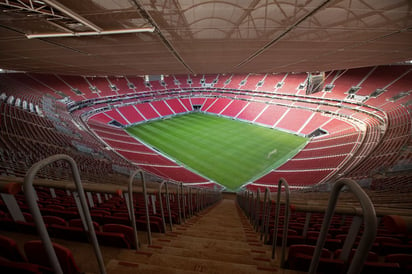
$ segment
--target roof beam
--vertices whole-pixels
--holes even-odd
[[[302,18],[292,25],[285,31],[278,36],[256,51],[251,55],[245,59],[240,63],[234,67],[235,70],[249,62],[253,60],[253,59],[261,54],[269,48],[274,44],[280,40],[300,24],[304,21],[309,18],[329,3],[332,0],[325,0],[325,1],[315,8],[310,12],[304,16]]]
[[[155,27],[155,31],[158,35],[160,39],[163,43],[175,57],[189,72],[195,74],[195,73],[183,59],[171,43],[162,33],[156,22],[154,20],[138,0],[132,0],[132,1],[135,5],[141,17],[147,20],[151,25]]]
[[[239,26],[249,15],[250,17],[251,12],[255,9],[256,5],[261,1],[259,0],[254,0],[254,1],[250,3],[248,7],[246,8],[242,14],[234,24],[234,29],[226,35],[226,39],[230,38],[233,33],[237,30],[239,30]]]
[[[112,30],[108,30],[97,32],[96,31],[92,32],[73,32],[55,33],[33,34],[26,34],[27,39],[42,38],[49,38],[70,37],[92,36],[105,35],[124,34],[133,33],[150,32],[154,32],[155,28],[153,27],[151,28],[140,28],[130,29]]]
[[[54,0],[42,0],[43,2],[65,14],[75,20],[79,22],[88,27],[96,32],[101,32],[102,30],[101,28],[96,25],[80,15],[58,2]]]

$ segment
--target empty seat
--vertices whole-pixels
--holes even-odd
[[[380,255],[397,254],[412,254],[412,244],[404,244],[396,243],[384,242],[381,244],[380,251]]]
[[[379,256],[375,253],[370,251],[369,250],[368,255],[366,260],[368,261],[375,262],[379,261]],[[348,261],[349,263],[351,262],[356,251],[356,249],[351,249],[351,251],[349,255]],[[335,259],[339,259],[340,255],[342,251],[342,249],[339,249],[334,252],[334,257]]]
[[[81,219],[73,219],[69,221],[69,226],[72,227],[78,227],[83,228],[83,224]],[[100,229],[100,227],[98,223],[94,221],[92,221],[92,223],[94,227],[95,231],[99,231]]]
[[[44,223],[47,225],[53,225],[68,226],[68,223],[63,218],[55,216],[43,216]]]
[[[130,249],[130,244],[123,233],[109,232],[105,232],[97,231],[96,234],[99,244],[107,246],[111,246]]]
[[[128,243],[129,242],[133,247],[134,245],[134,235],[133,228],[129,226],[118,224],[106,224],[102,226],[102,231],[105,232],[111,232],[120,233],[124,234],[125,237]]]
[[[289,248],[287,266],[290,269],[302,271],[308,271],[312,260],[314,251],[316,247],[308,245],[291,245]],[[343,273],[345,269],[344,261],[337,259],[332,259],[332,254],[328,249],[323,248],[321,252],[317,273]]]
[[[155,232],[164,233],[162,222],[162,219],[158,217],[154,216],[150,216],[149,218],[150,222],[150,227],[152,232]],[[137,226],[139,230],[145,231],[147,230],[146,223],[146,218],[145,216],[141,216],[136,222]]]
[[[4,273],[23,274],[44,274],[43,269],[39,265],[22,262],[18,262],[7,260],[6,258],[0,257],[0,272]]]
[[[88,242],[88,234],[86,233],[82,227],[76,227],[64,226],[56,225],[52,225],[49,227],[50,233],[53,237],[67,240],[84,242]]]
[[[385,274],[389,273],[394,274],[398,274],[402,272],[398,263],[382,262],[370,262],[366,261],[364,265],[362,270],[362,274]]]
[[[37,234],[37,230],[36,225],[32,222],[16,221],[15,224],[16,229],[18,232],[30,234]]]
[[[46,252],[43,245],[42,241],[38,240],[32,240],[34,241],[29,241],[24,244],[24,250],[28,260],[28,262],[46,267],[51,269],[51,266],[49,262],[49,257],[45,256]],[[61,267],[64,274],[70,274],[81,273],[75,262],[71,251],[67,248],[63,246],[56,243],[52,243]]]
[[[47,205],[48,210],[49,209],[62,210],[66,209],[62,206],[60,205],[50,204],[52,205]]]
[[[412,254],[390,254],[385,257],[385,262],[392,263],[398,263],[400,267],[401,271],[401,273],[412,273]]]
[[[15,241],[12,239],[2,235],[0,235],[0,257],[4,257],[4,258],[12,261],[21,262],[26,262],[26,260],[20,251]]]

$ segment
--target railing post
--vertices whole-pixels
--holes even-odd
[[[265,232],[266,223],[266,219],[270,217],[269,216],[267,213],[267,203],[269,192],[269,188],[266,188],[265,191],[263,206],[263,210],[262,221],[261,230],[260,239],[261,241],[264,237],[263,236]]]
[[[139,169],[135,171],[130,175],[129,180],[128,188],[129,204],[129,218],[131,222],[133,230],[134,242],[135,242],[136,250],[136,251],[139,249],[140,245],[138,238],[137,229],[136,224],[134,207],[133,196],[133,181],[136,174],[139,173]]]
[[[183,183],[180,184],[181,190],[182,206],[182,211],[183,221],[185,224],[186,220],[186,196],[185,196]]]
[[[259,231],[260,219],[261,214],[260,213],[260,190],[258,187],[256,194],[255,209],[255,213],[254,228],[257,233]]]
[[[42,160],[34,164],[28,171],[24,179],[24,183],[23,187],[26,200],[35,223],[37,230],[42,241],[47,255],[54,272],[57,273],[63,273],[45,225],[36,200],[36,193],[33,184],[35,176],[40,169],[50,164],[59,160],[67,161],[70,165],[80,201],[79,213],[81,212],[85,218],[85,224],[82,225],[88,230],[90,239],[99,265],[99,269],[102,274],[106,273],[104,262],[99,246],[90,214],[87,204],[87,202],[82,185],[79,172],[75,161],[70,156],[62,154],[57,154]]]
[[[162,188],[165,183],[167,186],[167,182],[165,181],[163,181],[159,186],[158,196],[159,200],[161,214],[162,222],[164,233],[166,233],[166,223],[164,213],[163,205],[162,192]]]
[[[248,193],[250,194],[250,201],[249,199],[250,205],[250,223],[253,224],[255,219],[255,211],[254,194],[253,192]]]
[[[362,208],[364,220],[364,231],[359,244],[349,268],[347,272],[351,274],[360,273],[364,263],[367,258],[368,252],[370,249],[376,236],[377,230],[377,222],[376,213],[373,204],[368,196],[356,182],[350,179],[345,178],[337,180],[333,187],[330,196],[328,206],[325,215],[321,230],[313,256],[309,270],[309,273],[316,273],[319,262],[320,254],[325,242],[327,234],[336,205],[340,191],[345,185],[358,199]]]
[[[285,189],[286,200],[285,205],[285,211],[284,215],[285,215],[283,228],[282,241],[282,252],[281,256],[280,265],[283,269],[285,262],[285,257],[287,240],[288,232],[288,228],[290,212],[289,207],[290,191],[289,186],[287,182],[284,178],[280,178],[278,183],[277,194],[276,209],[275,224],[273,236],[272,259],[274,259],[277,242],[277,236],[279,220],[280,208],[280,198],[281,196],[282,184],[284,185]]]
[[[147,228],[147,232],[148,242],[150,246],[152,242],[151,237],[151,233],[150,220],[148,204],[147,197],[146,183],[144,173],[142,170],[138,169],[131,174],[129,182],[129,196],[130,210],[132,222],[132,226],[134,223],[134,230],[136,226],[135,215],[134,206],[132,197],[133,191],[132,185],[134,177],[139,173],[142,181],[144,199],[146,218]],[[137,233],[135,229],[135,241],[137,245]]]
[[[192,217],[193,215],[193,209],[192,205],[193,207],[192,200],[192,189],[193,188],[189,187],[188,198],[189,213],[189,217]]]
[[[171,209],[170,204],[170,200],[168,188],[168,182],[165,183],[166,195],[166,202],[169,218],[170,231],[173,231],[173,226],[172,221],[173,223]]]
[[[271,210],[271,200],[269,196],[268,205],[268,210],[266,222],[265,227],[264,243],[267,243],[268,239],[269,231],[269,226]]]

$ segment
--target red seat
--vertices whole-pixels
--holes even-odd
[[[83,224],[81,219],[73,219],[69,221],[69,226],[72,227],[78,227],[83,228]],[[92,223],[94,227],[95,231],[100,231],[100,227],[98,223],[94,221],[92,221]]]
[[[0,257],[0,272],[4,273],[23,274],[40,274],[44,273],[39,265],[21,262],[18,262],[10,261],[2,257]]]
[[[406,253],[407,254],[411,254],[412,252],[412,244],[403,244],[395,243],[383,242],[380,249],[380,255],[397,254],[402,254]]]
[[[314,252],[316,247],[309,245],[300,244],[296,245],[292,245],[289,247],[287,263],[288,268],[295,270],[304,271],[308,271],[312,258]],[[326,249],[322,249],[320,257],[329,259],[332,257],[332,253],[328,250]]]
[[[131,243],[132,246],[134,246],[134,235],[133,228],[129,226],[118,224],[106,224],[102,226],[102,231],[105,232],[111,232],[120,233],[124,234],[125,238],[126,238],[127,242]]]
[[[37,234],[37,229],[35,224],[31,222],[17,221],[15,221],[15,226],[17,231],[22,233],[31,234]]]
[[[130,249],[130,244],[126,239],[125,235],[123,233],[109,232],[103,232],[97,231],[96,234],[99,244],[107,246],[111,246]]]
[[[12,261],[21,262],[26,262],[26,260],[20,251],[15,241],[12,239],[2,235],[0,235],[0,256]]]
[[[51,235],[56,238],[74,241],[86,242],[90,241],[88,239],[88,234],[84,231],[82,227],[75,227],[55,225],[51,225],[49,228],[50,232]]]
[[[32,240],[34,241],[29,241],[24,244],[24,250],[26,254],[27,258],[30,263],[37,264],[51,269],[51,264],[50,266],[49,260],[47,256],[45,256],[46,252],[43,245],[42,241],[38,240]],[[55,251],[61,267],[64,274],[74,274],[81,273],[75,262],[71,251],[67,248],[56,243],[53,243],[53,247]]]
[[[150,227],[152,232],[155,232],[164,233],[162,222],[162,219],[158,217],[154,216],[150,216],[149,218],[150,222]],[[146,218],[145,216],[141,216],[136,222],[139,230],[145,231],[147,230],[146,223]]]
[[[379,261],[379,257],[376,253],[369,251],[368,254],[366,261],[376,262]],[[356,251],[356,249],[351,249],[351,253],[350,251],[348,262],[350,263],[351,262]],[[339,249],[334,252],[334,258],[337,259],[338,259],[342,251],[342,249]]]
[[[385,274],[389,273],[394,274],[400,273],[400,267],[398,263],[380,262],[365,262],[365,263],[362,270],[362,274]]]
[[[385,262],[392,263],[398,263],[401,269],[402,273],[412,273],[412,254],[390,254],[385,257]]]
[[[33,218],[31,214],[26,212],[22,212],[23,215],[26,222],[32,223],[34,222]]]
[[[60,205],[51,204],[53,205],[47,205],[48,210],[49,209],[62,210],[66,209],[62,206]]]
[[[44,223],[48,225],[53,225],[68,226],[67,222],[63,218],[55,216],[43,216]]]

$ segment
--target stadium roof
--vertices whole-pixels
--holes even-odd
[[[204,1],[196,0],[171,0],[167,1],[145,0],[84,0],[80,1],[62,0],[0,0],[0,67],[4,69],[34,72],[85,75],[197,74],[218,73],[252,73],[320,71],[389,64],[412,59],[412,2],[408,0],[298,0],[293,1],[251,0]],[[118,34],[96,35],[111,31],[121,32],[154,27],[154,32],[138,32]],[[28,39],[30,35],[45,34],[50,37]],[[64,34],[73,36],[56,37]]]

